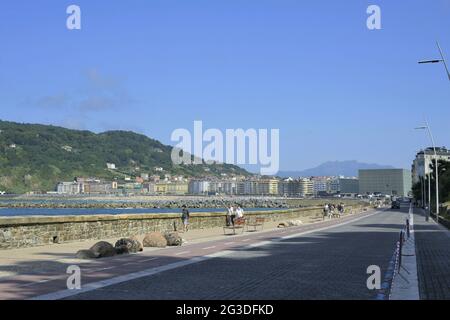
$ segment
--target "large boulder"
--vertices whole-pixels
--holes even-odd
[[[278,228],[285,228],[289,227],[289,226],[288,222],[281,222],[278,224]]]
[[[135,253],[143,251],[143,247],[141,243],[137,240],[133,238],[122,238],[115,243],[116,252],[117,254],[130,253]]]
[[[156,247],[163,248],[167,246],[167,241],[163,234],[159,232],[152,232],[144,236],[143,242],[143,246],[146,247]]]
[[[289,223],[288,224],[291,226],[301,226],[303,224],[301,220],[291,220],[287,222]]]
[[[79,250],[76,254],[76,258],[81,259],[93,259],[97,258],[93,251],[89,250]]]
[[[93,245],[90,249],[90,251],[92,251],[96,258],[110,257],[115,255],[116,251],[112,244],[109,243],[105,241],[100,241]]]
[[[180,246],[183,244],[183,240],[180,235],[176,232],[166,232],[164,235],[165,238],[168,246]]]

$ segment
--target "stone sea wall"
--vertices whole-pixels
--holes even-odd
[[[27,247],[84,240],[101,239],[116,237],[128,237],[154,231],[172,231],[176,228],[181,229],[180,213],[166,213],[164,214],[105,215],[85,216],[54,216],[50,217],[38,216],[0,218],[0,249],[7,249]],[[313,207],[311,208],[302,208],[281,210],[248,212],[245,214],[246,218],[264,217],[269,221],[277,221],[293,219],[314,215],[322,216],[322,208]],[[190,229],[201,229],[224,226],[226,217],[225,213],[191,213]],[[347,209],[355,211],[361,210],[363,206],[359,205]]]

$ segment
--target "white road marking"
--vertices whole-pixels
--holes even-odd
[[[110,266],[112,267],[107,267],[91,270],[90,270],[86,273],[89,273],[101,271],[112,269],[117,267],[115,266]]]
[[[141,262],[146,262],[153,261],[159,258],[155,257],[154,258],[138,261]]]
[[[18,286],[20,287],[26,287],[38,284],[40,284],[48,282],[53,280],[55,279],[44,279],[46,280],[41,280],[25,284],[21,285]]]
[[[166,271],[171,270],[200,262],[219,257],[230,255],[235,252],[229,250],[219,252],[201,257],[196,257],[162,266],[148,269],[143,271],[132,273],[101,281],[90,283],[83,286],[81,290],[70,290],[66,289],[47,294],[42,295],[31,298],[30,300],[57,300],[96,290],[102,288],[140,278],[154,275]],[[342,223],[313,230],[299,233],[284,237],[279,240],[297,237],[315,232],[318,232],[346,225],[372,216],[381,212],[380,210],[373,213],[356,219],[347,221]],[[258,247],[271,244],[273,241],[264,241],[262,242],[248,245],[246,248]],[[185,252],[181,252],[175,255],[180,255],[185,253],[189,253],[189,251]]]
[[[231,245],[235,243],[236,242],[228,242],[223,244],[227,245]]]
[[[185,254],[190,253],[190,251],[183,251],[185,252],[176,253],[175,256],[177,256]]]
[[[207,247],[201,249],[204,250],[213,249],[217,247],[215,246],[210,246],[212,247]]]

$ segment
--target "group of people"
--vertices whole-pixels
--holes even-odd
[[[231,205],[227,207],[226,225],[229,226],[235,225],[234,224],[235,219],[240,219],[244,217],[244,211],[242,207],[243,206],[237,205],[235,206]],[[182,207],[182,211],[181,218],[183,225],[183,232],[187,232],[189,228],[189,223],[190,213],[185,204]]]
[[[235,208],[233,205],[229,205],[227,209],[226,225],[229,226],[235,225],[234,224],[235,219],[240,219],[244,217],[244,212],[243,208],[239,205],[238,204]]]
[[[344,212],[345,210],[344,205],[343,203],[339,203],[337,206],[333,204],[329,203],[324,205],[323,214],[324,220],[325,218],[326,217],[331,218],[335,213],[337,209],[337,211],[338,215],[341,216]]]

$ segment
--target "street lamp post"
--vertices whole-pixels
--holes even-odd
[[[438,49],[441,58],[440,59],[422,60],[417,63],[421,64],[434,63],[438,63],[442,62],[444,65],[447,75],[447,76],[450,81],[450,72],[448,68],[447,64],[440,46],[438,42],[436,42]]]
[[[434,153],[435,169],[435,173],[436,179],[435,177],[436,187],[436,219],[438,223],[439,221],[439,189],[438,160],[436,148],[435,141],[430,128],[427,120],[425,120],[426,124],[425,126],[422,126],[415,129],[420,129],[427,130],[428,133],[432,143]],[[424,161],[425,159],[425,150],[424,152]],[[431,196],[429,200],[431,204],[431,198]],[[430,206],[430,213],[431,211],[431,205]]]
[[[429,217],[431,213],[431,174],[428,174],[428,212],[427,216]]]
[[[433,136],[429,127],[428,122],[426,122],[426,126],[424,126],[417,129],[426,129],[432,141],[433,145],[434,155],[435,159],[436,191],[436,217],[438,223],[439,221],[439,190],[438,185],[439,187],[438,181],[439,177],[438,176],[438,163],[436,149]],[[449,80],[450,82],[450,72],[447,65],[443,52],[440,46],[438,41],[436,41],[436,44],[440,55],[440,59],[424,60],[417,62],[420,64],[434,63],[438,63],[442,62],[445,68],[446,73]],[[430,213],[431,211],[431,204],[430,206]],[[425,157],[425,152],[424,155]],[[430,201],[431,203],[431,198]]]

